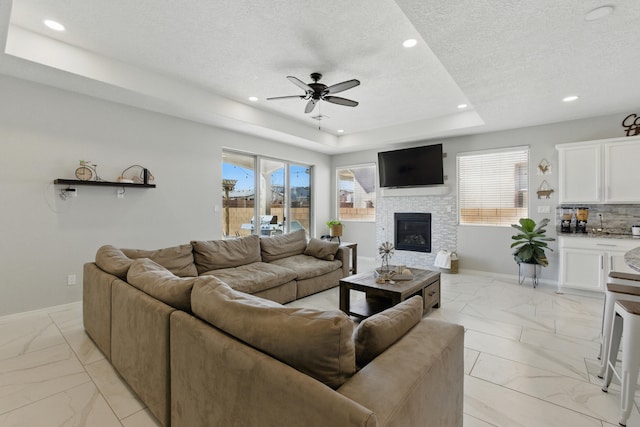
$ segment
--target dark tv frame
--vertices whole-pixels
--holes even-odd
[[[428,145],[381,152],[378,152],[378,171],[380,188],[399,188],[420,187],[438,185],[444,185],[443,144]],[[435,173],[425,174],[426,167],[436,168]],[[405,172],[400,171],[401,167],[409,170]],[[417,164],[421,160],[427,162],[424,164]]]

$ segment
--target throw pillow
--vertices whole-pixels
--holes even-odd
[[[116,276],[122,280],[126,280],[127,273],[133,260],[126,256],[121,250],[110,245],[104,245],[97,250],[95,260],[96,265],[105,272]]]
[[[197,277],[182,278],[175,275],[171,272],[148,258],[137,259],[132,262],[127,275],[127,279],[128,283],[149,295],[173,307],[187,312],[191,312],[191,291]]]
[[[304,229],[302,229],[291,233],[269,237],[260,238],[260,244],[262,261],[267,262],[271,262],[280,259],[296,255],[303,254],[304,251],[307,245],[306,233]]]
[[[322,260],[333,261],[340,245],[340,242],[335,242],[323,241],[312,237],[308,243],[304,252],[305,255],[309,255]]]
[[[261,261],[260,252],[260,239],[256,234],[235,239],[225,240],[197,241],[192,241],[193,252],[198,274],[214,270],[226,268],[230,268]]]
[[[340,311],[325,311],[287,307],[266,299],[236,291],[213,276],[201,276],[194,285],[191,298],[193,313],[207,322],[246,343],[333,388],[339,388],[355,371],[355,351],[352,337],[353,323],[347,315]]]
[[[402,337],[422,319],[423,309],[423,300],[421,296],[414,296],[401,303],[382,312],[374,315],[362,321],[355,331],[354,336],[356,355],[356,361],[359,367],[363,367],[383,352]]]
[[[154,250],[130,249],[122,249],[122,252],[128,257],[133,259],[144,258],[150,259],[164,267],[176,275],[182,277],[193,277],[198,275],[194,262],[191,244],[186,244],[177,246]]]

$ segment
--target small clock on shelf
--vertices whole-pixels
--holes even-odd
[[[80,165],[75,171],[75,175],[78,180],[85,181],[91,181],[92,179],[98,181],[100,180],[97,174],[96,169],[97,165],[87,161],[81,160]]]

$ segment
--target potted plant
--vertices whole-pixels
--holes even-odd
[[[520,218],[519,224],[512,224],[511,226],[520,232],[512,236],[513,242],[510,247],[515,249],[513,253],[515,261],[519,264],[519,268],[523,264],[530,266],[524,271],[528,273],[528,277],[536,277],[535,271],[537,264],[544,267],[548,265],[548,260],[546,256],[545,249],[553,250],[548,247],[547,242],[556,240],[554,238],[546,237],[546,232],[545,228],[548,224],[550,220],[547,218],[542,219],[537,225],[533,219],[527,218]]]
[[[329,228],[331,238],[332,237],[338,237],[342,236],[343,228],[343,226],[340,220],[331,220],[326,223],[328,228]]]

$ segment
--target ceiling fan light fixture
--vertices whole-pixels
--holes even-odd
[[[65,29],[64,25],[54,20],[48,19],[44,19],[46,20],[43,20],[44,25],[51,29],[55,31],[61,32],[65,30]]]
[[[411,48],[417,45],[417,40],[412,38],[406,40],[402,43],[404,48]]]

